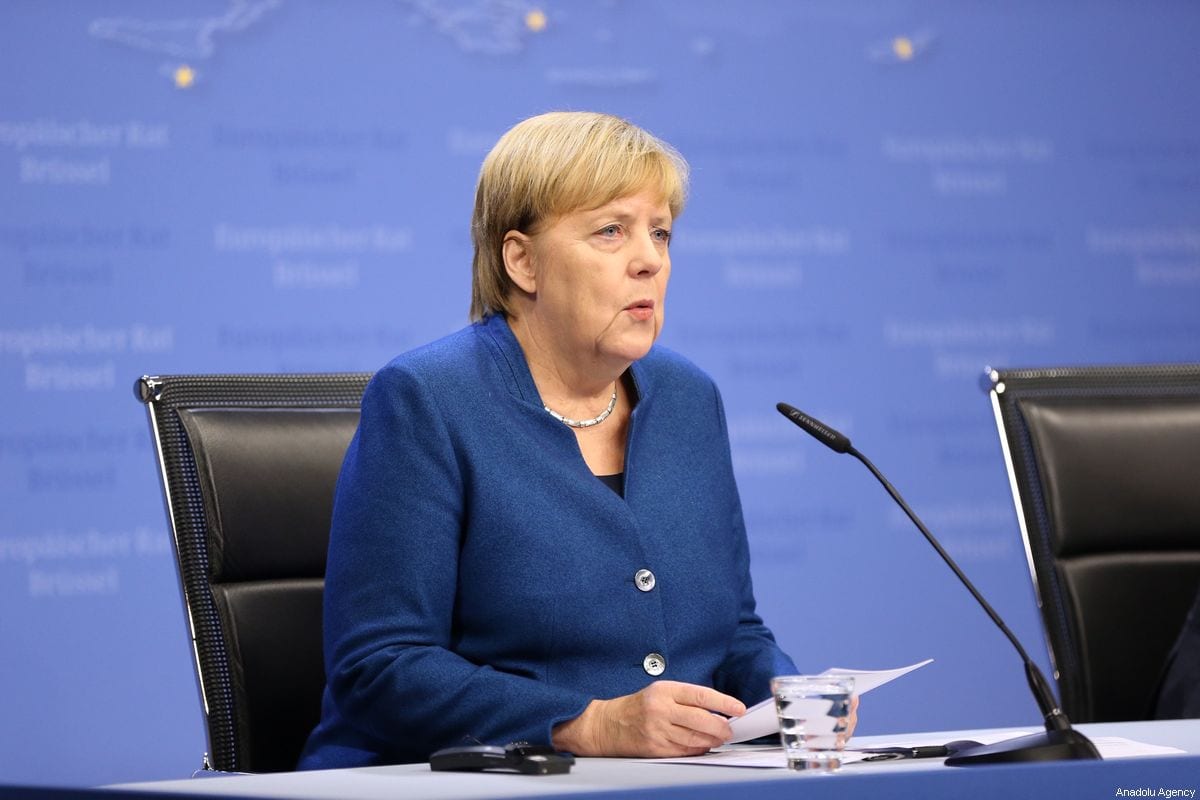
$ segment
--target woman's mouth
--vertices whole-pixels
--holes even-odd
[[[627,306],[623,309],[636,319],[643,321],[651,319],[654,315],[655,304],[653,300],[639,300]]]

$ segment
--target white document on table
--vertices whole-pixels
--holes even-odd
[[[1122,737],[1089,737],[1104,760],[1126,758],[1181,754],[1186,754],[1186,751],[1176,747],[1163,746],[1139,742]]]
[[[655,759],[658,763],[665,763],[748,768],[785,768],[787,761],[780,746],[746,746],[742,747],[724,747],[701,756]],[[1124,758],[1147,757],[1183,754],[1187,752],[1179,748],[1142,743],[1121,737],[1090,737],[1103,759],[1107,760]],[[1031,730],[1003,730],[999,731],[966,731],[959,734],[947,733],[946,737],[960,735],[985,745],[992,744],[1035,733]],[[928,733],[872,743],[872,748],[887,747],[915,747],[933,744]],[[863,762],[871,753],[855,749],[852,742],[843,753],[842,764],[847,765]],[[895,761],[881,761],[880,764],[895,764]],[[864,763],[861,767],[866,768],[870,765]],[[932,764],[936,759],[928,759]]]
[[[733,735],[728,743],[738,743],[779,732],[778,721],[773,698],[768,698],[747,710],[745,715],[729,720]],[[820,674],[824,676],[853,677],[855,681],[855,694],[860,695],[930,663],[933,659],[926,660],[907,666],[889,670],[854,670],[842,668],[831,668]]]
[[[732,747],[726,746],[700,756],[656,759],[656,762],[664,763],[753,768],[783,768],[788,765],[782,746],[750,746]],[[974,731],[968,732],[972,740],[982,744],[992,744],[1034,732],[1005,730],[984,732]],[[910,738],[904,737],[872,743],[872,748],[885,747],[916,747],[934,744],[927,734],[916,734]],[[853,748],[852,744],[842,751],[842,766],[862,762],[873,753]],[[880,763],[898,763],[895,761],[881,761]],[[863,767],[870,766],[864,762]]]

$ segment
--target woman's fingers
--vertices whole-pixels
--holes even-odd
[[[681,704],[701,708],[730,717],[743,715],[746,711],[745,705],[735,698],[707,687],[692,684],[669,682],[664,681],[657,684],[670,687]]]
[[[851,699],[849,715],[846,719],[844,732],[838,734],[837,741],[838,747],[844,747],[849,741],[852,736],[858,720],[859,697],[855,694]]]

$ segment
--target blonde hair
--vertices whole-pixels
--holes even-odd
[[[510,315],[509,296],[514,285],[505,268],[502,253],[503,238],[511,230],[533,233],[542,222],[577,210],[597,208],[613,200],[648,189],[659,193],[675,218],[682,212],[687,192],[688,164],[674,148],[626,120],[606,114],[586,112],[553,112],[525,119],[503,135],[485,159],[478,178],[471,232],[474,248],[470,318],[475,321],[493,313]]]

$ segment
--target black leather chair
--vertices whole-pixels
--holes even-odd
[[[161,476],[206,722],[209,749],[204,768],[226,771],[267,772],[294,769],[306,736],[318,720],[324,677],[322,654],[322,599],[333,490],[347,445],[358,423],[360,399],[370,374],[208,375],[142,377],[134,390],[147,409]]]
[[[1076,722],[1151,719],[1155,693],[1170,653],[1200,585],[1200,365],[1144,365],[1138,366],[989,370],[984,378],[993,407],[1064,711]]]

